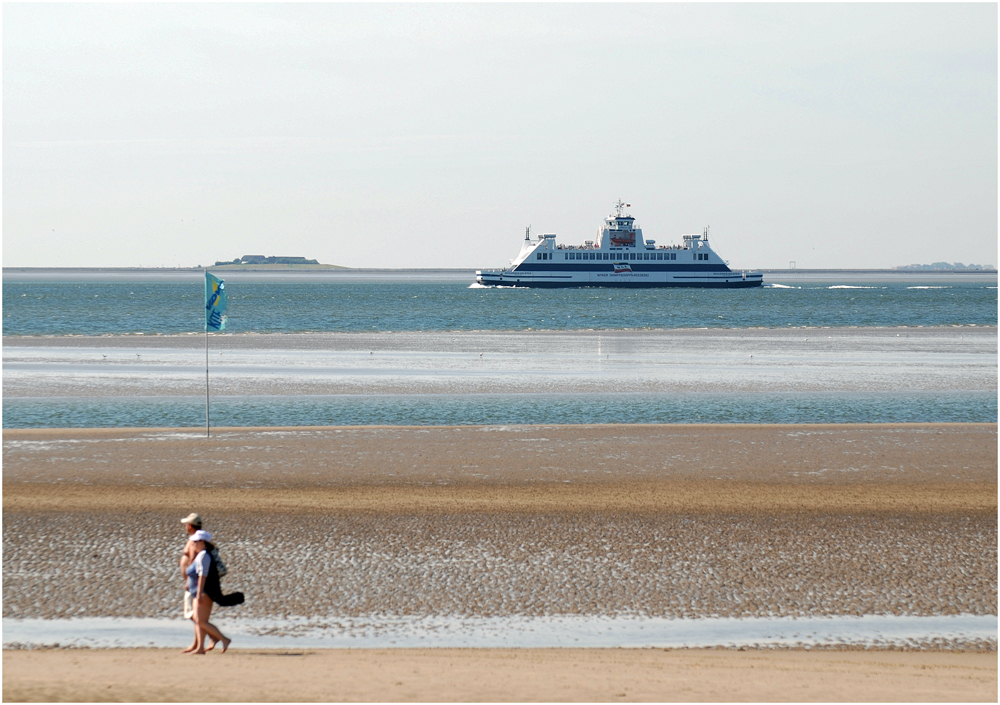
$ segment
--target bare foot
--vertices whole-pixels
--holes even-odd
[[[216,641],[210,638],[209,639],[209,645],[206,647],[205,652],[213,650],[217,643]]]
[[[190,653],[194,651],[197,647],[193,645],[181,651],[181,653]]]
[[[232,640],[227,638],[223,637],[222,642],[222,653],[225,653],[230,645]]]
[[[203,655],[207,653],[206,652],[203,648],[202,650],[197,650],[190,652],[193,654],[199,655]]]

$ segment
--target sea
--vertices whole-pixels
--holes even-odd
[[[3,281],[3,427],[195,427],[206,424],[206,396],[212,426],[486,425],[500,424],[997,422],[997,274],[823,272],[766,274],[764,287],[740,290],[575,288],[571,289],[488,288],[475,285],[472,271],[229,272],[224,275],[229,304],[226,331],[204,334],[204,278],[200,272],[5,270]]]

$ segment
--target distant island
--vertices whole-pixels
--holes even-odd
[[[953,263],[941,262],[937,262],[930,264],[914,264],[896,267],[893,269],[904,271],[953,271],[957,270],[972,271],[996,271],[996,268],[991,265],[968,264],[968,265],[958,262]]]
[[[245,255],[230,261],[217,261],[214,266],[232,269],[267,269],[278,267],[283,269],[290,266],[302,269],[344,269],[345,267],[334,265],[319,264],[318,260],[297,256],[279,256]]]
[[[230,261],[217,261],[214,266],[220,266],[232,264],[238,265],[261,264],[300,264],[315,265],[320,263],[314,259],[310,260],[303,257],[283,257],[256,255],[245,255]]]

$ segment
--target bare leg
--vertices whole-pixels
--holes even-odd
[[[190,653],[198,649],[199,642],[198,637],[198,631],[197,626],[194,622],[194,615],[193,615],[187,619],[190,619],[194,625],[194,639],[191,645],[182,651],[181,653]]]
[[[197,610],[198,624],[201,630],[202,640],[206,635],[213,641],[212,648],[214,648],[215,643],[221,642],[223,654],[227,650],[231,640],[224,636],[214,625],[209,622],[209,618],[214,603],[207,595],[203,595],[197,605]],[[203,646],[195,653],[204,653],[207,651]]]
[[[196,651],[198,643],[198,629],[196,625],[195,630],[195,636],[192,645],[181,651],[181,653],[191,653]]]

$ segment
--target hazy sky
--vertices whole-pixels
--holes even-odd
[[[998,239],[997,4],[588,4],[18,5],[3,5],[3,265],[8,266],[195,266],[248,254],[303,256],[354,267],[497,267],[516,255],[527,224],[573,245],[591,239],[619,196],[629,203],[645,235],[664,245],[710,224],[714,247],[735,267],[881,267],[938,261],[996,264]]]

